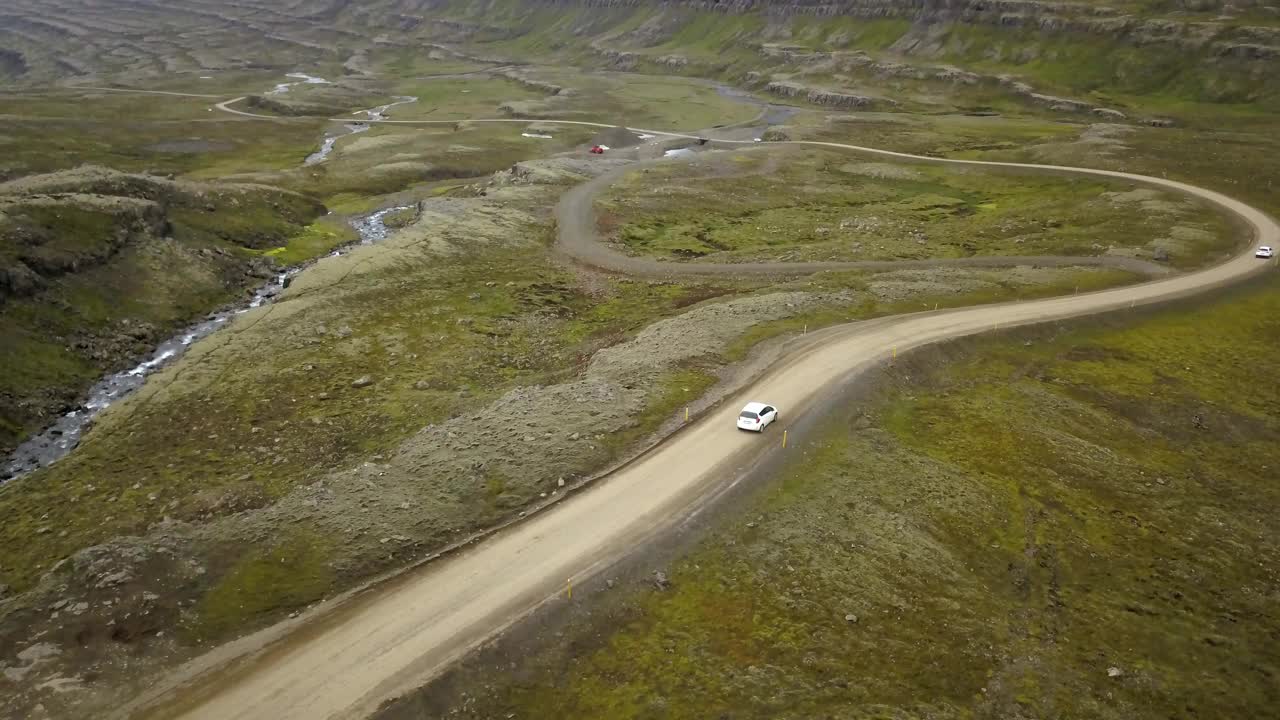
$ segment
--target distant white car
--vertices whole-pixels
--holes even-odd
[[[1255,254],[1255,258],[1269,259],[1274,257],[1273,249],[1269,246],[1260,246]]]
[[[778,415],[777,409],[767,404],[756,402],[749,402],[740,413],[737,422],[737,429],[762,432],[766,427],[777,419]]]

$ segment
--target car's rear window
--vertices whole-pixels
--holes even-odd
[[[754,419],[758,419],[758,415],[753,412],[745,411],[740,414],[740,418]]]

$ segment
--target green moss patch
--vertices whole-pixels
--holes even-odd
[[[1114,251],[1150,258],[1157,254],[1177,266],[1190,267],[1220,256],[1234,241],[1230,223],[1181,198],[1087,178],[998,173],[933,167],[850,162],[846,153],[788,152],[780,159],[775,155],[747,155],[744,162],[712,157],[692,163],[662,166],[634,175],[611,190],[599,203],[602,229],[628,252],[679,260],[721,261],[922,259],[997,255],[1099,255]]]
[[[267,547],[254,549],[240,556],[209,592],[204,595],[195,609],[194,617],[183,629],[194,640],[226,636],[257,620],[263,615],[289,609],[297,609],[318,600],[330,589],[334,579],[334,573],[327,563],[331,541],[301,531],[291,530],[286,536]]]

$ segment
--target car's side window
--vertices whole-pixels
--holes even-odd
[[[762,414],[767,415],[767,414],[775,412],[775,409],[771,406],[766,406],[766,407],[762,413]]]

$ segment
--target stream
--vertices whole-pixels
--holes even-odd
[[[130,369],[108,375],[91,388],[81,405],[59,417],[54,423],[18,446],[0,469],[0,483],[23,475],[52,463],[68,454],[77,446],[83,433],[100,412],[143,386],[149,376],[179,359],[191,345],[222,328],[238,315],[273,302],[307,264],[286,269],[276,274],[255,291],[247,301],[216,311],[161,343],[140,362]],[[357,245],[369,245],[386,239],[392,232],[382,221],[387,214],[410,206],[403,206],[383,210],[352,220],[351,225],[358,232],[359,240],[333,251],[330,256],[344,255]]]
[[[800,110],[790,106],[773,104],[755,97],[750,94],[736,88],[715,82],[713,86],[720,96],[735,102],[752,105],[762,108],[764,112],[759,122],[766,126],[783,124]]]
[[[142,361],[130,369],[108,375],[91,388],[82,404],[18,446],[0,469],[0,483],[48,465],[65,456],[78,445],[83,433],[100,412],[143,386],[149,376],[179,359],[189,346],[225,326],[236,316],[270,303],[288,286],[292,278],[305,268],[306,264],[280,271],[255,291],[248,301],[213,313],[161,343]],[[383,221],[385,216],[408,206],[385,209],[350,221],[359,236],[359,241],[331,252],[331,256],[346,254],[353,246],[372,244],[386,239],[392,232]],[[783,123],[796,112],[795,108],[771,104],[731,87],[717,84],[716,89],[720,96],[766,109],[761,121],[766,125]],[[327,160],[339,138],[371,129],[368,123],[353,122],[342,126],[345,131],[326,137],[317,151],[306,158],[304,164],[310,166]],[[282,94],[299,84],[329,84],[327,80],[302,73],[290,73],[286,76],[296,81],[277,85],[266,94]],[[371,120],[383,120],[390,108],[418,101],[416,97],[400,96],[391,103],[355,113]]]
[[[296,72],[286,74],[286,77],[295,79],[295,82],[289,82],[277,84],[273,89],[264,93],[267,95],[277,95],[286,93],[293,87],[297,85],[308,84],[330,84],[328,81],[322,78],[310,76],[304,73]]]
[[[304,166],[311,166],[322,162],[327,159],[332,152],[338,140],[349,135],[365,132],[372,128],[368,123],[355,122],[342,125],[345,131],[327,135],[318,150],[307,157],[304,162]],[[392,107],[416,102],[418,98],[410,96],[397,96],[394,102],[366,110],[358,111],[352,115],[366,115],[369,120],[376,121],[386,119],[386,114]]]

